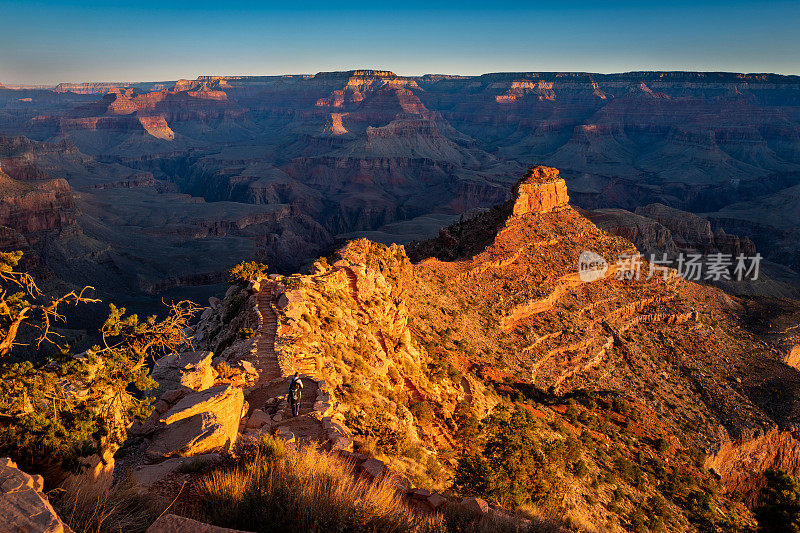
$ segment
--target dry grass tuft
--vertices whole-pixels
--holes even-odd
[[[437,521],[417,513],[408,507],[399,493],[387,483],[371,483],[356,477],[351,468],[333,456],[309,446],[296,453],[287,452],[282,443],[266,436],[257,448],[235,466],[209,474],[200,483],[202,507],[208,521],[221,526],[259,532],[286,531],[435,531]]]
[[[155,519],[157,514],[151,506],[148,497],[136,491],[135,485],[129,480],[125,480],[105,491],[96,485],[88,483],[74,485],[69,491],[59,490],[51,494],[51,500],[60,518],[77,533],[143,533]]]
[[[231,379],[238,374],[237,370],[232,367],[226,362],[222,361],[217,366],[215,369],[220,379]]]

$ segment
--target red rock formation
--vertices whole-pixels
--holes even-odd
[[[49,178],[48,174],[40,169],[30,158],[23,156],[12,156],[10,157],[0,157],[0,172],[4,173],[13,179],[23,181],[29,181],[47,179]]]
[[[569,199],[565,181],[560,177],[557,169],[541,166],[531,167],[525,177],[514,186],[513,193],[515,200],[513,208],[513,216],[520,216],[531,213],[542,214],[568,206]]]
[[[23,186],[0,173],[0,183],[2,187],[2,196],[0,200],[0,225],[6,226],[26,235],[47,230],[59,229],[75,223],[73,212],[75,207],[70,188],[66,180],[61,179],[51,180]]]
[[[173,130],[168,125],[165,119],[160,116],[149,116],[145,117],[143,116],[138,118],[140,123],[150,135],[165,140],[174,140],[175,134]]]
[[[773,428],[757,436],[723,443],[706,461],[706,467],[715,471],[728,491],[742,494],[746,503],[751,506],[758,502],[760,489],[764,486],[763,472],[767,470],[783,470],[793,475],[800,475],[800,433]]]

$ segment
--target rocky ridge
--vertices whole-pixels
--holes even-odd
[[[465,402],[478,417],[486,416],[506,387],[561,399],[588,389],[623,397],[659,419],[657,427],[679,437],[682,446],[706,450],[709,463],[729,489],[757,495],[759,480],[743,467],[716,467],[731,455],[739,457],[733,464],[749,464],[762,436],[775,433],[774,442],[791,442],[791,433],[781,429],[797,418],[791,406],[779,407],[761,384],[780,376],[793,392],[794,371],[752,334],[738,328],[742,312],[733,299],[714,289],[683,281],[667,270],[648,277],[649,264],[643,263],[640,278],[622,276],[612,267],[590,284],[579,280],[576,258],[587,248],[608,259],[636,251],[630,242],[604,233],[569,206],[565,186],[555,169],[534,168],[516,185],[511,202],[443,230],[435,240],[408,245],[410,261],[404,248],[354,240],[330,258],[317,260],[308,275],[276,276],[253,283],[248,291],[232,290],[203,320],[195,335],[232,364],[244,360],[268,372],[249,394],[251,420],[244,424],[245,434],[270,431],[294,441],[304,433],[334,446],[377,455],[391,470],[419,480],[429,474],[419,469],[419,462],[371,440],[373,434],[406,435],[407,443],[446,469],[453,467],[446,454],[455,444],[457,406]],[[297,369],[318,387],[322,379],[327,389],[314,405],[316,422],[298,424],[290,437],[284,430],[281,396],[287,375]],[[759,464],[793,469],[789,445],[775,449]],[[252,339],[240,339],[236,332],[249,327],[258,332]],[[238,300],[246,303],[231,321],[224,320]],[[599,521],[609,518],[597,509]],[[430,405],[429,415],[418,406]],[[276,362],[265,366],[264,357]]]

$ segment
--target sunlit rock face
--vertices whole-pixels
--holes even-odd
[[[557,169],[547,167],[537,166],[530,169],[524,178],[515,185],[513,192],[515,200],[513,210],[515,217],[531,213],[543,214],[568,205],[569,198],[565,181],[560,177]]]

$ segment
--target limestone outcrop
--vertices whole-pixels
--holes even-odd
[[[173,456],[191,456],[231,449],[238,436],[238,431],[244,408],[244,396],[242,389],[225,384],[185,395],[159,417],[158,422],[152,430],[151,442],[146,451],[147,456],[154,461]]]
[[[0,459],[0,527],[3,531],[27,533],[73,533],[71,529],[62,522],[42,491],[44,482],[41,476],[32,476],[18,469],[16,464],[7,457]]]
[[[201,391],[210,388],[214,383],[214,371],[212,367],[213,351],[195,351],[168,355],[156,361],[151,376],[158,382],[159,386],[155,391],[159,396],[168,390],[185,388],[197,391]]]
[[[528,214],[542,214],[568,206],[569,200],[565,180],[559,177],[558,169],[542,166],[530,167],[527,173],[513,188],[514,203],[513,208],[513,216],[520,216]]]

